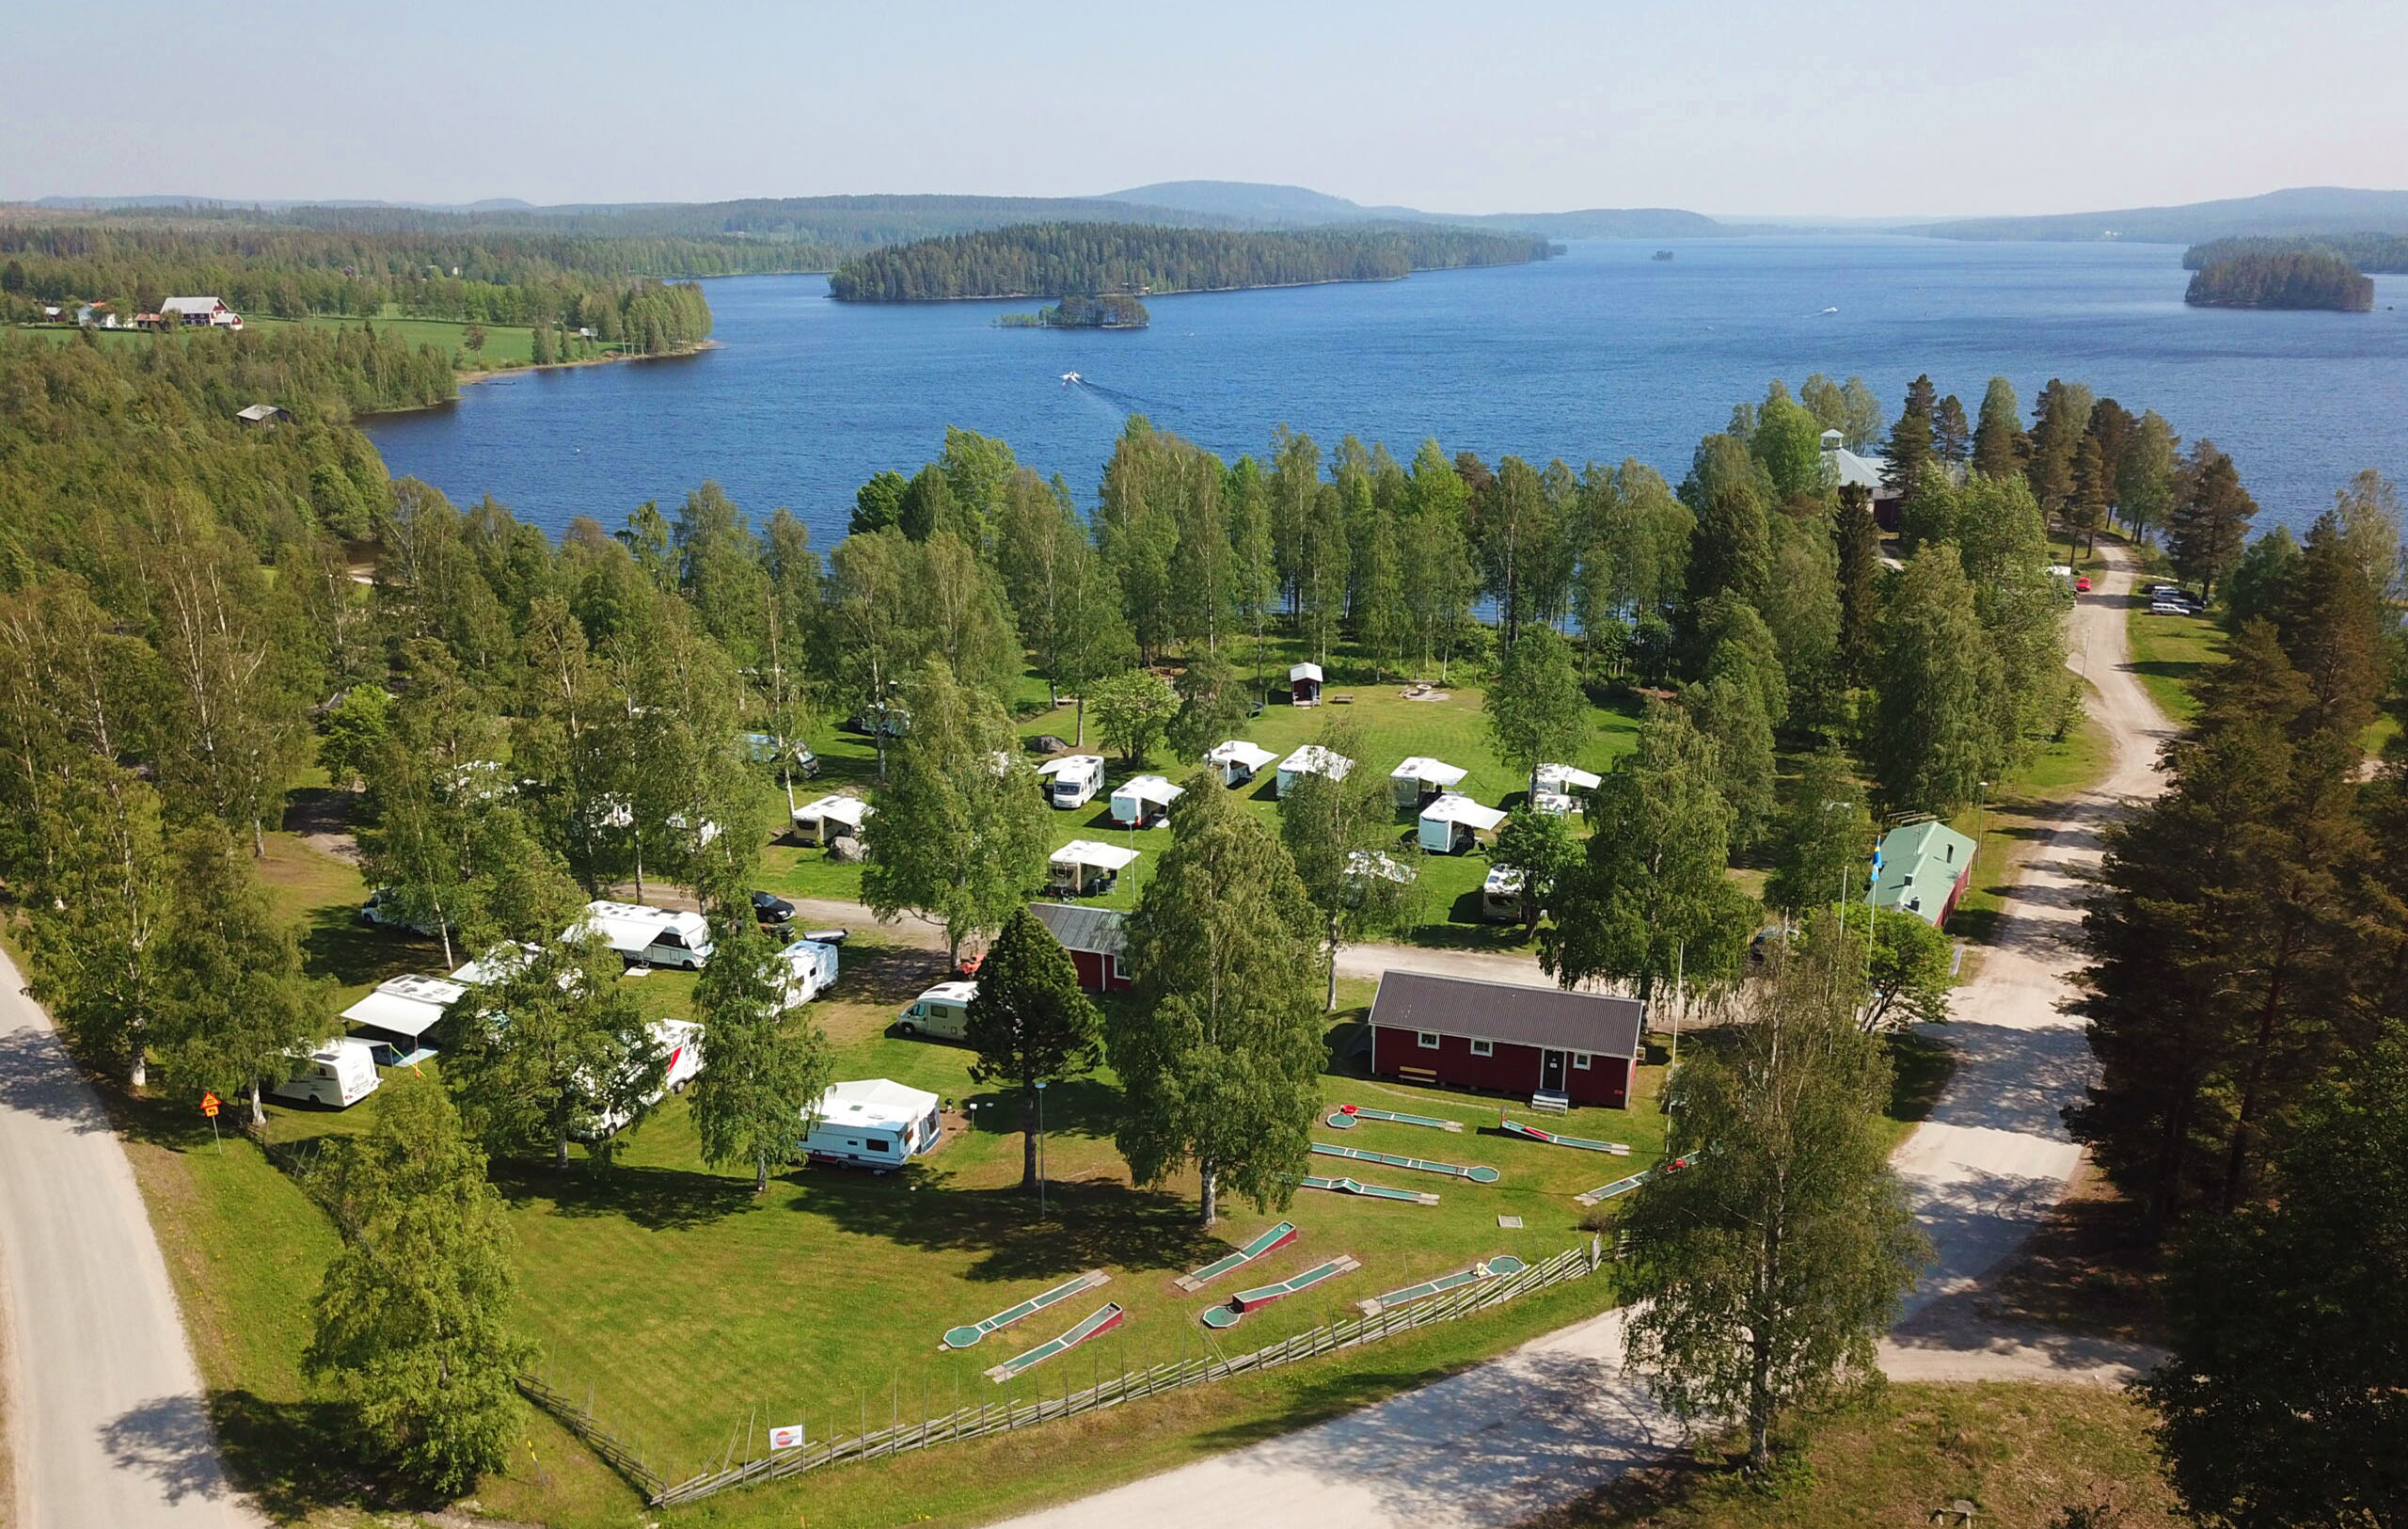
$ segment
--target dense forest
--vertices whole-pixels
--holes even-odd
[[[708,305],[691,283],[665,288],[647,274],[676,268],[693,248],[673,242],[505,236],[438,239],[405,234],[332,233],[228,221],[188,226],[112,220],[0,222],[0,320],[24,323],[39,317],[41,306],[73,300],[109,302],[127,318],[175,294],[218,295],[242,313],[281,318],[377,315],[391,306],[404,315],[491,324],[592,327],[605,343],[627,342],[645,351],[675,348],[708,336]]]
[[[1085,224],[1058,222],[939,237],[876,251],[848,262],[831,276],[832,294],[840,300],[872,302],[925,301],[969,297],[1096,295],[1110,293],[1150,294],[1401,278],[1416,270],[1520,263],[1546,258],[1550,246],[1542,238],[1434,229],[1331,229],[1289,232],[1235,232],[1123,224]]]
[[[2184,298],[2193,306],[2368,311],[2373,307],[2373,282],[2342,256],[2327,249],[2311,247],[2273,251],[2221,254],[2200,265],[2190,280]]]
[[[1060,303],[1040,309],[1034,314],[1018,313],[1006,315],[997,321],[1000,326],[1012,327],[1107,328],[1136,328],[1149,326],[1150,312],[1135,297],[1116,294],[1101,297],[1067,296]]]
[[[2221,239],[2191,246],[2184,254],[2184,268],[2195,271],[2210,263],[2236,255],[2287,254],[2307,250],[2326,250],[2338,256],[2358,271],[2375,274],[2408,274],[2408,234],[2376,231],[2309,235],[2294,238],[2249,237]]]

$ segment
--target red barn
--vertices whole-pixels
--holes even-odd
[[[1627,1107],[1640,1053],[1646,1011],[1640,1001],[1624,997],[1391,970],[1384,974],[1370,1014],[1373,1074],[1458,1089],[1492,1091],[1526,1097],[1542,1093],[1557,1095],[1576,1105]]]
[[[1099,993],[1129,991],[1133,984],[1133,976],[1123,964],[1126,947],[1125,914],[1117,911],[1037,901],[1029,909],[1048,928],[1069,953],[1082,989]]]

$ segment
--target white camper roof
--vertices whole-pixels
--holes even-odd
[[[1279,762],[1278,771],[1292,774],[1324,774],[1334,780],[1342,779],[1351,771],[1354,761],[1318,744],[1305,744]]]
[[[439,1020],[447,1008],[466,995],[467,986],[458,981],[420,975],[405,975],[386,980],[341,1013],[341,1018],[350,1023],[413,1038],[420,1036]]]
[[[499,946],[483,955],[463,964],[451,974],[449,981],[468,986],[480,986],[506,979],[521,970],[541,953],[539,948],[524,943]]]
[[[1416,875],[1414,869],[1385,852],[1355,850],[1348,854],[1346,874],[1349,879],[1360,879],[1373,875],[1402,884],[1414,882]]]
[[[1505,821],[1507,814],[1481,804],[1470,798],[1460,794],[1449,794],[1440,797],[1422,811],[1419,818],[1423,821],[1464,823],[1477,831],[1492,831]]]
[[[1117,871],[1133,863],[1141,854],[1136,850],[1093,841],[1075,839],[1054,851],[1048,859],[1054,865],[1082,865],[1108,871]]]
[[[1205,756],[1206,762],[1215,765],[1239,765],[1255,772],[1276,757],[1275,752],[1248,741],[1231,740],[1218,744]]]
[[[940,1105],[939,1095],[883,1078],[835,1083],[807,1112],[823,1123],[843,1127],[903,1131],[925,1118]]]
[[[572,933],[588,926],[599,930],[615,950],[641,952],[650,947],[660,932],[671,929],[685,933],[707,929],[700,914],[689,911],[668,910],[621,902],[596,901],[588,903],[586,917],[572,929]]]
[[[936,984],[924,991],[915,1001],[934,999],[943,1002],[967,1003],[975,997],[978,984],[974,980],[952,980]]]
[[[1124,796],[1139,802],[1167,806],[1182,794],[1185,789],[1161,775],[1148,774],[1131,778],[1113,792],[1116,802]]]
[[[1569,765],[1549,763],[1540,765],[1531,772],[1534,791],[1567,794],[1575,790],[1592,790],[1601,784],[1601,776]]]
[[[1105,762],[1102,756],[1070,755],[1049,760],[1038,766],[1036,772],[1040,778],[1052,778],[1064,772],[1083,773],[1092,771],[1100,771]]]
[[[859,798],[832,793],[795,810],[792,816],[796,821],[832,820],[858,829],[863,820],[873,810],[867,803]]]
[[[1535,811],[1559,816],[1567,816],[1577,808],[1578,804],[1575,797],[1560,791],[1541,789],[1530,794],[1529,804]]]
[[[1465,779],[1468,772],[1437,759],[1424,757],[1412,757],[1403,760],[1390,774],[1393,780],[1414,780],[1443,788],[1451,788]]]
[[[1323,680],[1324,677],[1322,667],[1315,662],[1306,661],[1292,665],[1288,675],[1291,682],[1300,679]]]
[[[1502,895],[1517,893],[1522,889],[1526,879],[1525,874],[1519,868],[1504,864],[1493,864],[1483,880],[1483,892],[1492,895]]]

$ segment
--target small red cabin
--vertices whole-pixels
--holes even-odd
[[[1134,976],[1125,967],[1126,915],[1117,911],[1039,901],[1030,904],[1030,911],[1044,923],[1069,954],[1082,989],[1098,993],[1119,993],[1132,989]]]
[[[1627,1108],[1644,1028],[1644,1005],[1626,997],[1390,970],[1383,976],[1370,1015],[1373,1074],[1463,1090],[1493,1091],[1523,1097],[1554,1094],[1575,1105]]]

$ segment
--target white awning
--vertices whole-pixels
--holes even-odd
[[[1422,757],[1413,757],[1405,759],[1391,772],[1393,780],[1412,780],[1444,788],[1453,787],[1465,779],[1468,772],[1437,759]]]
[[[1321,666],[1316,663],[1307,661],[1294,664],[1288,673],[1291,682],[1301,679],[1308,679],[1318,682],[1323,679],[1323,672]]]
[[[1601,784],[1601,776],[1569,765],[1549,763],[1539,765],[1531,775],[1534,791],[1568,794],[1576,790],[1592,790]]]
[[[797,823],[831,820],[857,829],[873,809],[860,798],[839,795],[829,795],[793,811],[793,818]]]
[[[1507,814],[1481,804],[1468,797],[1458,794],[1441,796],[1422,811],[1419,818],[1423,821],[1462,823],[1479,831],[1492,831],[1505,821]]]
[[[1133,863],[1141,855],[1137,850],[1081,839],[1070,841],[1054,852],[1049,858],[1052,864],[1059,866],[1078,865],[1109,871],[1117,871]]]
[[[1133,777],[1112,792],[1115,803],[1125,797],[1133,801],[1166,807],[1183,793],[1184,788],[1159,775],[1149,774]]]
[[[1070,755],[1049,760],[1039,765],[1035,772],[1041,778],[1051,778],[1066,771],[1082,772],[1102,766],[1105,760],[1101,756]]]
[[[1333,779],[1342,779],[1351,771],[1354,761],[1318,744],[1307,744],[1300,747],[1280,762],[1278,771],[1291,774],[1324,774]]]
[[[460,999],[467,990],[462,983],[426,976],[406,975],[388,980],[344,1011],[341,1017],[346,1022],[416,1039],[440,1020],[447,1007]]]
[[[1205,756],[1206,762],[1217,766],[1239,765],[1250,771],[1257,771],[1276,757],[1275,752],[1250,741],[1242,740],[1230,740],[1218,744]]]

